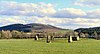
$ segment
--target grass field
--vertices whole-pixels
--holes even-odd
[[[81,40],[76,42],[70,43],[67,42],[67,39],[57,39],[51,43],[46,43],[46,41],[44,40],[40,40],[36,41],[32,39],[11,39],[7,40],[5,39],[1,39],[0,42],[0,54],[100,54],[100,40],[90,39],[81,39]]]

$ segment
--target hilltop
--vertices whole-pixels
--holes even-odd
[[[35,30],[41,30],[45,31],[49,30],[50,32],[50,30],[54,31],[59,30],[68,30],[66,29],[59,28],[51,25],[40,24],[38,23],[31,23],[29,24],[13,24],[1,27],[0,26],[0,30],[11,30],[9,31],[16,30],[20,31],[29,32]]]

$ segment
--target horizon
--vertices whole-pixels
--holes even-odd
[[[22,24],[22,23],[14,23],[14,24],[8,24],[8,25],[5,25],[0,27],[10,26],[9,25]],[[66,29],[66,28],[61,28],[61,27],[53,26],[58,28],[61,28],[61,29]],[[70,30],[76,30],[76,29],[80,29],[81,27],[80,28],[76,28],[76,29],[70,29]],[[94,28],[94,27],[84,27],[84,28]],[[42,24],[42,23],[35,23],[35,24]],[[43,25],[50,25],[50,24],[43,24]],[[28,23],[28,24],[34,24],[34,23]],[[27,25],[27,24],[23,24],[23,25]],[[53,25],[51,25],[52,27]],[[100,27],[100,26],[99,26]],[[68,28],[67,29],[68,29]]]
[[[47,24],[55,26],[61,28],[70,29],[85,28],[96,27],[100,26],[99,23],[100,25],[100,1],[98,0],[93,1],[95,0],[62,0],[64,1],[60,0],[0,0],[0,27],[12,24],[15,24],[19,23],[23,24],[36,23]]]

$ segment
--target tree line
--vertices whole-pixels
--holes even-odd
[[[4,30],[0,31],[0,39],[20,39],[33,38],[36,36],[40,37],[41,38],[46,38],[46,36],[51,35],[49,36],[60,37],[68,37],[66,35],[68,34],[66,33],[62,33],[64,34],[60,33],[52,32],[51,33],[47,32],[40,32],[42,33],[34,32],[34,31],[26,33],[26,32],[14,30],[12,31],[7,30]]]
[[[0,39],[10,39],[15,38],[16,39],[27,38],[31,38],[35,36],[35,34],[31,33],[32,34],[28,34],[24,32],[22,32],[15,30],[11,31],[7,30],[6,31],[2,30],[1,32],[0,30]]]
[[[43,32],[45,31],[39,32],[34,32],[34,31],[26,33],[26,32],[14,30],[13,31],[5,30],[7,31],[3,30],[1,31],[0,32],[0,39],[21,39],[34,38],[37,36],[40,38],[47,38],[47,36],[49,36],[57,38],[66,38],[71,35],[71,36],[77,36],[78,35],[80,38],[88,38],[92,36],[94,37],[92,38],[100,38],[100,34],[99,36],[98,33],[96,31],[90,34],[86,32],[85,33],[83,32],[74,32],[76,31],[72,32],[61,33],[53,32]],[[77,35],[76,35],[76,34],[77,34]]]

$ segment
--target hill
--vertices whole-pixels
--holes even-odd
[[[94,27],[92,28],[79,28],[74,30],[74,31],[81,32],[86,33],[84,32],[91,33],[92,33],[96,31],[98,33],[100,33],[100,27]]]
[[[50,25],[40,24],[36,23],[33,23],[29,24],[13,24],[1,27],[0,26],[0,30],[11,30],[9,31],[15,30],[27,32],[29,32],[33,30],[55,30],[53,31],[58,30],[67,30],[65,29],[60,28]]]

